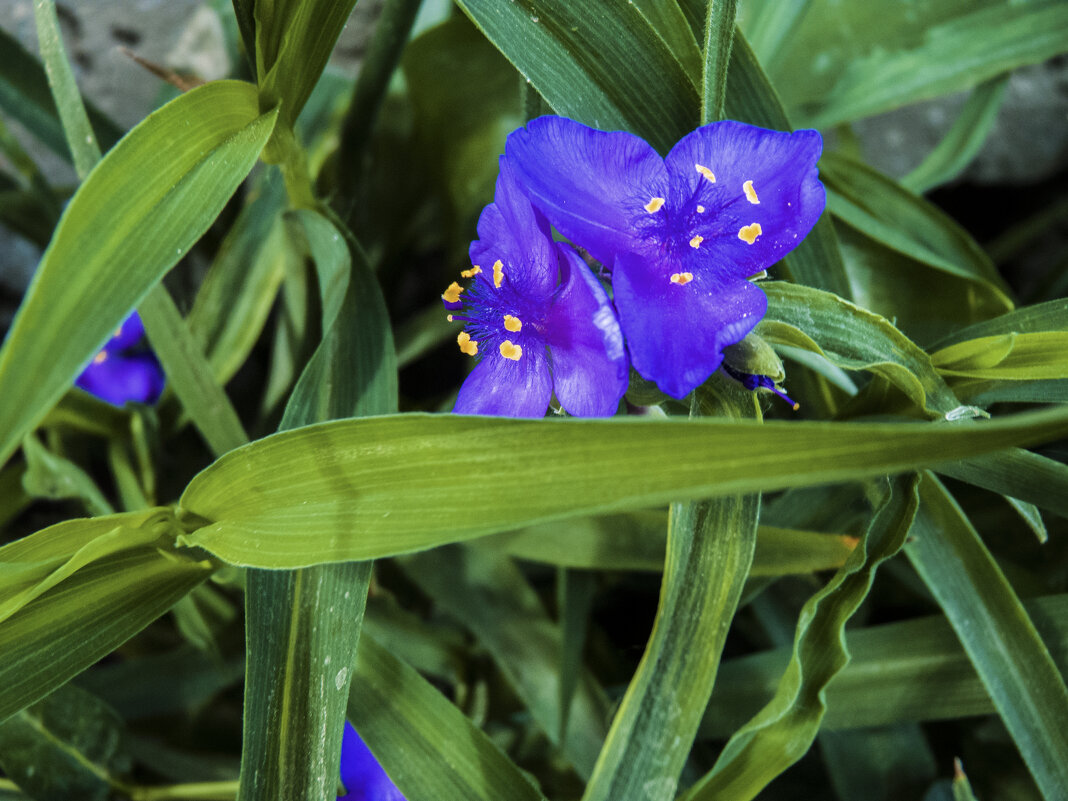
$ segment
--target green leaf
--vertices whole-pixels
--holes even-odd
[[[470,719],[416,672],[368,635],[361,640],[349,697],[348,714],[363,739],[408,801],[544,801],[544,797],[530,781]]]
[[[327,218],[308,210],[293,212],[302,226],[312,255],[322,274],[337,273],[344,277],[345,284],[331,288],[321,279],[324,306],[323,339],[293,391],[281,427],[289,428],[332,419],[392,412],[397,408],[397,361],[388,314],[380,286],[362,250],[354,239],[350,242]]]
[[[1043,380],[1068,378],[1068,331],[1041,332],[1004,334],[956,343],[933,353],[931,357],[932,362],[942,375],[965,378],[1000,380]]]
[[[458,5],[528,80],[557,113],[603,130],[628,130],[646,139],[662,153],[697,125],[699,102],[694,85],[663,39],[656,35],[635,5],[599,0],[578,6],[565,0],[520,0],[504,4],[491,0],[459,0]]]
[[[22,44],[7,31],[0,29],[0,108],[22,124],[53,152],[68,160],[71,155],[44,69],[39,61],[23,48]],[[106,151],[122,136],[122,130],[90,104],[86,107],[98,140]]]
[[[62,43],[56,7],[54,0],[40,0],[34,3],[34,13],[40,49],[49,83],[72,156],[75,170],[80,180],[84,180],[100,158],[101,153],[91,126]]]
[[[933,348],[944,348],[963,341],[1014,333],[1032,333],[1068,330],[1068,299],[1059,299],[1018,309],[955,331],[950,335],[934,344]]]
[[[71,461],[48,450],[32,434],[23,439],[23,452],[28,466],[21,482],[28,495],[39,498],[57,499],[72,498],[82,501],[90,515],[106,515],[115,512],[92,478],[80,467]]]
[[[597,578],[592,572],[567,569],[557,571],[557,606],[561,632],[561,662],[559,668],[559,715],[560,725],[557,735],[557,742],[565,742],[572,704],[583,674],[583,658],[597,585]]]
[[[960,406],[958,400],[934,368],[928,355],[884,318],[831,294],[807,287],[776,282],[761,283],[769,299],[768,311],[758,330],[761,336],[773,344],[784,344],[813,352],[825,357],[834,365],[851,370],[868,370],[881,376],[902,390],[917,406],[932,417],[945,417]]]
[[[252,4],[255,23],[255,62],[263,108],[272,108],[280,103],[282,120],[291,128],[308,99],[326,64],[337,40],[357,0],[256,0]],[[243,34],[247,25],[247,13],[244,2],[237,5]]]
[[[0,664],[0,721],[45,696],[141,630],[214,572],[214,564],[189,558],[186,552],[174,552],[170,545],[174,538],[173,523],[158,510],[62,523],[0,548],[5,603],[19,608],[0,623],[0,648],[5,658]],[[163,527],[150,542],[145,542],[137,528],[151,519]],[[14,595],[27,589],[32,599],[23,605]],[[122,535],[133,530],[139,535],[131,540]]]
[[[699,90],[697,82],[703,68],[703,57],[698,41],[685,13],[678,3],[665,3],[658,0],[635,0],[634,4],[653,32],[663,40],[688,77]],[[704,29],[704,9],[699,27],[702,33]]]
[[[928,475],[921,488],[921,504],[916,526],[916,537],[905,550],[912,564],[940,604],[985,685],[999,713],[1043,795],[1050,799],[1068,796],[1068,731],[1063,724],[1068,718],[1068,689],[1028,614],[962,510],[934,477]]]
[[[970,277],[964,277],[940,270],[880,243],[865,232],[845,224],[836,227],[846,268],[853,291],[853,300],[860,306],[894,321],[896,326],[914,340],[925,345],[979,321],[1004,315],[1006,311],[1004,295],[984,290],[985,284]]]
[[[702,125],[724,118],[724,103],[726,92],[728,67],[734,34],[737,9],[736,0],[722,0],[708,3],[705,25],[703,70],[702,75]]]
[[[656,619],[642,659],[626,691],[583,797],[585,801],[606,801],[639,796],[652,801],[669,801],[675,797],[681,773],[691,749],[700,719],[711,695],[725,641],[753,560],[760,504],[760,495],[733,495],[711,501],[671,505],[664,574]],[[753,397],[741,390],[735,390],[700,410],[742,419],[756,415]],[[695,399],[695,409],[706,404]]]
[[[6,774],[37,801],[67,801],[74,798],[90,801],[106,801],[116,783],[115,774],[129,770],[130,762],[122,747],[125,730],[117,714],[86,691],[68,685],[0,724],[0,765]]]
[[[727,797],[744,801],[754,798],[767,784],[806,753],[817,733],[826,707],[825,688],[850,660],[843,641],[844,627],[868,593],[879,565],[903,547],[918,508],[917,479],[902,476],[893,481],[861,544],[834,578],[805,604],[798,620],[791,659],[773,698],[753,719],[733,735],[712,769],[682,797],[687,801]]]
[[[181,498],[181,514],[203,526],[181,538],[185,544],[203,547],[230,563],[279,568],[398,554],[579,514],[618,512],[676,501],[860,479],[1057,438],[1068,433],[1068,408],[1009,416],[993,421],[960,421],[952,424],[876,423],[673,421],[634,418],[601,420],[523,420],[413,414],[331,422],[280,433],[231,452],[195,477]]]
[[[264,171],[252,183],[252,195],[225,237],[197,293],[193,306],[186,319],[189,329],[207,357],[216,381],[224,386],[244,362],[263,329],[283,278],[286,242],[280,216],[284,201],[284,191],[276,173]]]
[[[1011,449],[1006,451],[940,464],[935,468],[937,472],[1001,494],[1029,502],[1068,518],[1068,465],[1023,449]]]
[[[337,783],[342,731],[340,718],[346,702],[370,572],[368,564],[350,563],[289,571],[248,571],[246,597],[246,628],[247,648],[244,741],[239,799],[325,798],[333,793]]]
[[[1068,9],[1058,0],[1032,0],[1026,2],[942,0],[890,11],[880,5],[861,3],[840,4],[827,0],[812,3],[801,24],[791,31],[774,61],[773,79],[808,126],[828,127],[974,86],[985,80],[1023,65],[1041,62],[1068,50]]]
[[[852,659],[826,690],[827,711],[822,727],[831,730],[864,728],[912,721],[945,720],[994,713],[994,704],[945,616],[938,615],[865,628],[847,629],[846,642]],[[705,715],[700,735],[710,738],[726,738],[773,695],[780,676],[790,659],[790,648],[780,648],[727,661],[722,665],[716,691]],[[1025,600],[1024,605],[1062,673],[1068,671],[1068,594]]]
[[[1002,304],[1004,312],[1012,309],[1008,286],[998,273],[991,260],[966,231],[934,206],[868,166],[836,153],[827,153],[821,161],[823,176],[829,188],[828,207],[833,214],[851,226],[886,246],[915,260],[974,283],[975,289]]]
[[[217,456],[245,444],[248,440],[243,427],[223,388],[216,382],[208,362],[166,289],[162,284],[156,284],[140,303],[141,314],[149,341],[158,357],[172,388],[212,451]]]
[[[246,598],[246,625],[248,651],[240,800],[329,797],[337,781],[345,707],[371,575],[370,561],[314,566],[296,571],[248,571]],[[397,370],[392,338],[381,290],[361,250],[320,214],[305,210],[294,212],[294,228],[302,232],[320,274],[324,338],[296,384],[280,424],[281,429],[337,417],[395,411],[397,404]]]
[[[6,400],[0,410],[0,462],[6,461],[24,434],[39,421],[73,381],[77,373],[145,294],[203,233],[252,166],[272,129],[274,112],[260,116],[253,87],[239,82],[216,82],[191,90],[147,117],[99,163],[68,205],[0,352],[0,384]],[[167,160],[159,160],[161,150],[168,153]]]
[[[597,517],[581,517],[555,523],[543,524],[481,538],[474,545],[522,559],[573,569],[663,571],[666,545],[667,513],[650,511]],[[777,576],[839,568],[857,544],[854,537],[764,526],[760,526],[750,576]]]
[[[1009,77],[1007,73],[988,80],[978,86],[971,94],[951,128],[921,163],[901,179],[901,185],[913,193],[922,194],[955,178],[963,171],[979,152],[994,124],[1004,96]]]
[[[469,628],[495,660],[543,732],[560,750],[581,777],[589,777],[604,739],[608,710],[607,700],[589,672],[584,670],[572,702],[565,740],[557,741],[561,726],[559,698],[561,690],[562,632],[548,617],[536,592],[509,559],[471,549],[450,547],[410,556],[399,563],[407,576],[436,603]]]
[[[166,510],[157,509],[147,511],[68,521],[51,526],[33,535],[16,540],[0,549],[3,557],[0,590],[0,622],[4,621],[28,603],[53,588],[87,565],[106,556],[155,541],[161,534],[153,528],[168,517]]]

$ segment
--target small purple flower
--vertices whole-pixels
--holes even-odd
[[[451,319],[465,323],[457,339],[462,352],[481,358],[462,386],[453,411],[461,413],[540,418],[547,411],[553,392],[565,410],[574,416],[607,416],[614,413],[627,386],[628,368],[622,333],[606,292],[572,247],[552,241],[547,220],[537,212],[519,189],[509,164],[502,158],[494,202],[484,209],[478,223],[479,239],[470,246],[471,268],[461,274],[473,280],[466,290],[454,281],[442,296]]]
[[[799,244],[823,212],[826,196],[815,167],[823,145],[818,131],[778,132],[730,121],[709,124],[685,136],[663,159],[643,140],[628,133],[598,131],[563,117],[540,117],[508,136],[505,157],[534,206],[562,233],[612,270],[614,300],[635,369],[669,395],[681,399],[721,365],[723,348],[742,339],[764,315],[768,303],[762,291],[747,279],[762,272]]]
[[[75,381],[76,386],[115,406],[122,406],[128,401],[154,403],[159,397],[164,387],[164,374],[154,354],[143,344],[144,328],[140,318],[135,311],[122,324],[112,337],[94,357]]]
[[[379,764],[369,749],[352,726],[346,721],[344,730],[341,754],[340,771],[341,782],[347,792],[343,795],[336,796],[338,801],[407,801]]]

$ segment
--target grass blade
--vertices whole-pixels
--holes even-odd
[[[1063,723],[1068,719],[1068,689],[1028,614],[960,507],[933,476],[926,476],[921,489],[922,503],[917,517],[916,538],[906,550],[910,561],[944,610],[1040,789],[1047,800],[1068,797],[1068,730]]]
[[[234,563],[279,568],[398,554],[575,515],[625,511],[684,500],[856,480],[1056,438],[1068,434],[1068,408],[1006,416],[992,421],[959,421],[954,424],[770,422],[760,425],[746,421],[617,419],[607,420],[525,420],[410,414],[338,421],[280,433],[231,452],[194,478],[182,496],[180,514],[202,526],[182,538],[184,543],[201,546]]]
[[[894,480],[861,545],[834,578],[805,604],[798,621],[792,657],[773,698],[747,725],[732,736],[713,769],[682,797],[687,801],[704,801],[721,797],[746,801],[755,797],[769,782],[804,755],[815,738],[826,708],[825,688],[850,660],[843,639],[845,625],[867,595],[879,565],[903,547],[918,506],[916,478],[900,477]]]

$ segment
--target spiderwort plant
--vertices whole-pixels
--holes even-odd
[[[164,384],[164,374],[157,359],[144,343],[144,327],[139,315],[134,311],[122,324],[94,357],[75,381],[76,386],[115,406],[122,406],[128,401],[154,404],[162,392]]]
[[[345,794],[337,796],[337,801],[406,801],[403,795],[386,773],[351,724],[346,721],[344,730],[341,753],[340,772],[341,783],[345,790]]]
[[[575,416],[606,416],[614,413],[627,385],[628,365],[619,323],[605,291],[588,266],[569,245],[552,241],[547,220],[533,208],[517,185],[510,165],[502,158],[494,202],[484,209],[477,226],[479,239],[470,246],[471,267],[461,275],[473,279],[467,288],[454,281],[442,296],[451,320],[465,324],[457,339],[461,352],[480,358],[459,392],[454,412],[535,418],[545,414],[554,393],[565,411]]]
[[[728,120],[701,127],[679,141],[664,159],[645,141],[629,133],[599,131],[563,117],[540,117],[508,136],[505,157],[532,203],[557,229],[611,270],[614,300],[634,368],[670,396],[682,398],[721,365],[723,348],[741,340],[762,319],[767,307],[766,296],[750,281],[794,248],[816,223],[825,206],[825,193],[815,168],[823,145],[818,131],[776,132]]]

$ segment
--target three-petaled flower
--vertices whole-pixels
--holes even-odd
[[[154,403],[159,397],[164,387],[164,374],[154,354],[143,345],[144,327],[139,315],[135,312],[126,319],[85,368],[75,381],[76,386],[115,406],[121,406],[128,401]]]
[[[470,245],[471,268],[461,274],[473,280],[466,289],[454,281],[442,297],[451,319],[465,324],[457,339],[461,351],[481,359],[462,385],[454,412],[521,417],[540,417],[547,411],[553,393],[566,411],[575,416],[606,416],[614,413],[626,388],[628,371],[622,333],[607,294],[584,261],[570,246],[552,240],[547,220],[533,208],[516,183],[510,164],[502,157],[494,202],[484,209],[478,223],[479,239]]]
[[[611,269],[614,300],[635,369],[669,395],[681,399],[721,365],[723,348],[741,340],[765,314],[767,298],[748,278],[759,274],[798,245],[822,214],[826,198],[815,167],[823,145],[818,131],[778,132],[730,121],[709,124],[682,138],[663,159],[643,140],[628,133],[599,131],[563,117],[540,117],[508,136],[505,158],[532,203],[563,234]]]
[[[340,766],[340,777],[347,794],[337,796],[337,801],[405,801],[404,797],[386,773],[352,725],[346,721],[343,736]]]

